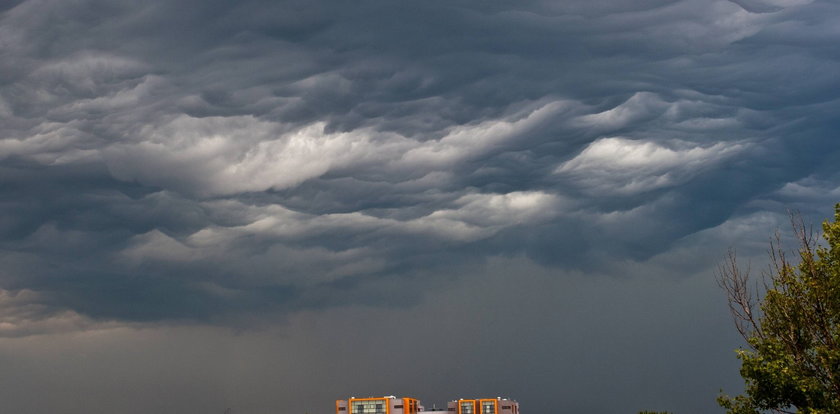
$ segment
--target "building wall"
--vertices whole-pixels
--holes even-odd
[[[519,414],[519,406],[518,402],[512,400],[497,397],[497,398],[460,399],[449,402],[447,406],[447,410],[448,414]]]
[[[336,400],[336,414],[415,414],[419,413],[421,408],[418,400],[413,398],[397,398],[393,396],[388,396],[384,397],[352,398],[345,400]]]
[[[420,414],[423,410],[418,399],[410,398],[397,398],[393,396],[383,397],[353,398],[345,400],[336,400],[336,414]],[[461,399],[448,402],[445,414],[519,414],[519,403],[513,400],[498,397],[494,398]]]

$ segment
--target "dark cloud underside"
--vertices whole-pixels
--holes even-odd
[[[145,2],[32,0],[8,4],[0,16],[0,198],[3,266],[0,287],[9,292],[28,292],[45,317],[68,310],[93,318],[134,321],[178,319],[220,321],[257,311],[274,313],[353,302],[355,294],[385,280],[411,280],[412,272],[481,261],[490,256],[523,255],[559,269],[602,270],[624,260],[643,261],[671,249],[675,242],[740,216],[809,200],[808,208],[823,212],[838,197],[837,92],[840,88],[835,2],[799,0],[594,2],[306,2],[216,1]],[[360,302],[389,303],[385,289]]]

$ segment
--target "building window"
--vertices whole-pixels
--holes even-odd
[[[495,409],[495,402],[493,401],[483,401],[481,404],[481,414],[496,414]]]
[[[356,400],[352,401],[351,408],[351,414],[386,414],[386,411],[384,407],[384,400],[380,400]]]
[[[338,411],[346,411],[346,407],[340,407],[339,406]]]

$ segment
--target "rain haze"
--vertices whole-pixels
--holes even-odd
[[[723,412],[714,402],[721,389],[733,395],[743,388],[734,349],[742,345],[713,274],[730,245],[757,270],[765,263],[768,240],[794,209],[815,223],[828,217],[840,194],[840,3],[828,0],[529,0],[513,1],[8,0],[0,2],[0,413],[143,413],[332,414],[336,398],[391,395],[417,397],[428,407],[462,397],[508,397],[519,401],[523,414],[672,412],[679,414]]]

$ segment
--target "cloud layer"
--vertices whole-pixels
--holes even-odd
[[[388,304],[389,290],[360,295],[383,281],[410,279],[413,272],[500,256],[521,256],[564,269],[602,269],[627,260],[642,261],[669,251],[677,241],[745,214],[792,205],[823,213],[837,199],[839,154],[836,135],[840,64],[835,53],[837,4],[796,0],[581,2],[426,2],[410,4],[372,1],[339,4],[318,2],[204,1],[152,2],[26,0],[7,7],[0,16],[0,155],[3,307],[32,310],[3,329],[13,335],[30,332],[30,321],[71,313],[96,320],[123,321],[189,320],[220,323],[257,312],[280,313],[360,302]]]

